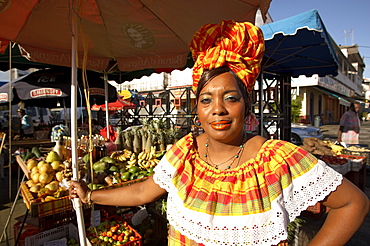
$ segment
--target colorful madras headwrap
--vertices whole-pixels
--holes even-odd
[[[196,91],[199,80],[204,70],[208,70],[224,66],[228,66],[244,83],[249,94],[253,90],[256,79],[260,71],[260,65],[264,52],[264,38],[262,32],[259,28],[248,22],[237,22],[230,20],[220,22],[222,24],[207,24],[202,27],[195,33],[190,45],[190,49],[195,63],[193,69],[193,90]]]

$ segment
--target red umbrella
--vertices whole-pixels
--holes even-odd
[[[110,103],[108,103],[108,111],[115,111],[125,109],[132,109],[136,108],[136,106],[135,104],[128,101],[122,99],[118,99],[117,101]],[[105,104],[99,105],[94,104],[91,108],[91,110],[96,111],[97,111],[101,110],[106,111],[106,106]]]

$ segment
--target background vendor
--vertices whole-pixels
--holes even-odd
[[[23,109],[18,109],[18,114],[20,117],[21,127],[20,134],[21,138],[30,138],[34,137],[34,128],[32,120],[32,118],[27,115],[25,110]]]

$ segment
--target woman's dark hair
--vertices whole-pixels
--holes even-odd
[[[351,111],[356,112],[355,105],[360,105],[360,103],[356,102],[351,102],[350,105],[350,107],[349,107]]]
[[[233,75],[237,82],[239,88],[242,93],[243,98],[246,103],[246,107],[247,111],[246,115],[248,115],[250,111],[250,103],[248,93],[245,85],[242,81],[229,67],[223,66],[221,67],[209,70],[204,70],[204,71],[199,81],[196,93],[196,98],[198,102],[198,100],[200,95],[200,91],[207,85],[209,81],[221,74],[228,72],[232,75]]]

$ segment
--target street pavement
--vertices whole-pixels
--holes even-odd
[[[9,217],[11,219],[7,230],[6,231],[8,242],[4,239],[0,242],[0,246],[14,245],[15,242],[13,229],[14,224],[20,220],[15,219],[22,216],[24,216],[27,210],[22,198],[20,196],[15,200],[21,178],[17,172],[13,172],[11,182],[12,186],[11,197],[9,197],[9,188],[8,169],[5,170],[5,178],[0,178],[0,230],[2,235],[4,227]],[[324,221],[325,215],[318,218],[304,217],[302,218],[306,221],[300,230],[299,239],[295,242],[294,246],[305,246],[320,228]],[[370,216],[369,214],[360,228],[346,245],[347,246],[366,246],[370,245]],[[364,146],[370,146],[370,120],[362,123],[360,135],[360,144]],[[339,127],[336,123],[331,125],[324,125],[319,128],[324,133],[324,139],[335,141]],[[370,199],[370,173],[368,169],[366,176],[366,184],[365,193]],[[13,213],[11,214],[13,203],[15,203]]]

